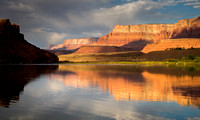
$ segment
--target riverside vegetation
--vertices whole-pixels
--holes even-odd
[[[133,51],[125,52],[121,52],[101,53],[81,54],[73,54],[63,55],[59,55],[59,61],[62,63],[73,63],[100,64],[178,64],[183,65],[188,64],[196,64],[200,65],[200,49],[193,49],[195,48],[189,49],[180,49],[176,48],[178,49],[174,49],[163,51],[156,51],[145,54],[145,53]]]

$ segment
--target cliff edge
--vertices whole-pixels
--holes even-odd
[[[160,41],[160,40],[167,39],[186,38],[200,38],[200,17],[195,17],[197,18],[188,19],[184,19],[180,20],[176,23],[172,24],[150,24],[130,25],[116,25],[111,32],[107,35],[103,36],[97,40],[98,41],[92,44],[96,45],[115,46],[120,46],[133,47],[137,44],[139,43],[137,42],[134,44],[133,45],[134,41],[142,41],[144,43],[145,40],[147,45],[149,42],[154,43],[156,43]]]
[[[13,24],[12,25],[9,19],[0,19],[0,63],[49,63],[58,62],[58,57],[55,55],[47,51],[41,49],[31,44],[25,40],[24,39],[24,35],[20,33],[19,25]]]

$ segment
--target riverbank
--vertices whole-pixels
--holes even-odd
[[[176,62],[162,61],[151,61],[135,62],[129,62],[125,61],[117,62],[72,62],[64,61],[59,63],[64,64],[113,64],[120,65],[118,64],[123,65],[123,64],[126,65],[173,65],[180,66],[178,65],[183,66],[183,65],[186,66],[200,66],[200,62],[187,61],[187,62],[180,61]]]
[[[101,53],[83,54],[75,54],[59,55],[59,61],[60,63],[77,64],[155,64],[176,64],[185,65],[193,64],[197,65],[200,64],[200,49],[192,49],[188,50],[175,50],[159,51],[151,52],[146,54],[141,52],[134,51],[124,52]]]

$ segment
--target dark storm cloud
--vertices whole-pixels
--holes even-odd
[[[0,0],[0,18],[9,18],[13,22],[21,26],[21,31],[25,34],[25,38],[30,42],[40,47],[44,47],[48,44],[61,43],[64,39],[69,38],[75,38],[96,36],[100,36],[107,33],[117,24],[138,24],[150,22],[160,20],[159,22],[169,17],[166,16],[174,15],[169,13],[166,15],[162,14],[163,7],[170,6],[174,6],[179,3],[183,3],[188,6],[189,5],[198,8],[199,0],[180,0],[176,1],[172,0],[160,0],[156,1],[152,0],[50,0],[46,1],[42,0]]]
[[[39,43],[40,45],[44,47],[45,43],[49,42],[50,38],[52,37],[56,39],[56,35],[58,38],[64,38],[67,34],[73,34],[70,36],[75,37],[74,33],[79,34],[84,30],[82,29],[90,30],[94,28],[80,28],[75,24],[71,24],[74,22],[70,19],[70,15],[74,15],[75,14],[79,16],[84,12],[90,11],[92,9],[97,9],[105,5],[109,6],[109,0],[50,0],[46,1],[42,0],[25,0],[27,1],[21,0],[1,0],[0,3],[1,6],[0,11],[1,18],[7,18],[11,19],[11,21],[21,25],[22,30],[26,35],[34,37],[35,36],[35,39],[29,40],[35,44]],[[37,34],[37,36],[36,36],[31,34]],[[56,40],[52,42],[57,42],[57,40]],[[59,33],[61,36],[59,37]],[[43,39],[41,40],[38,39]]]

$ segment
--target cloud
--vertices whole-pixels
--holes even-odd
[[[40,40],[34,41],[33,40],[33,44],[36,44],[37,41],[39,44],[46,44],[44,43],[51,44],[55,44],[60,42],[58,41],[62,41],[62,40],[67,38],[68,36],[68,34],[66,33],[62,33],[52,32],[47,29],[43,28],[36,28],[31,30],[33,32],[29,32],[32,34],[29,34],[27,33],[28,36],[33,37],[30,35],[34,35],[37,34],[41,39],[42,37],[43,41],[38,41]]]
[[[194,118],[190,117],[186,119],[188,120],[200,120],[200,119],[199,115],[198,117],[192,117]]]
[[[196,0],[197,1],[188,2],[183,5],[192,6],[194,7],[192,8],[196,8],[199,9],[200,7],[200,1]]]
[[[21,30],[25,35],[26,39],[30,42],[40,47],[46,48],[47,44],[56,42],[60,43],[66,39],[70,38],[91,37],[94,35],[98,37],[102,35],[107,34],[117,24],[139,24],[157,22],[161,22],[164,20],[169,19],[173,16],[176,17],[180,17],[181,15],[175,12],[168,12],[170,6],[175,6],[178,4],[183,4],[192,6],[194,8],[199,8],[199,0],[48,0],[48,2],[41,0],[2,0],[0,2],[0,18],[9,18],[13,22],[20,25]],[[33,29],[39,29],[44,28],[39,32],[33,31]],[[183,10],[182,13],[189,13],[189,10]],[[165,13],[162,12],[165,11]]]
[[[200,9],[200,4],[198,7],[197,5],[192,7],[195,8]]]
[[[197,3],[187,3],[183,5],[200,5],[200,2],[195,2]]]
[[[32,11],[33,10],[31,6],[23,4],[24,3],[18,3],[16,4],[12,2],[9,2],[9,8],[14,10],[25,11]]]
[[[61,33],[52,32],[54,33],[51,33],[50,38],[49,40],[51,44],[54,44],[62,40],[67,37],[67,34],[63,33],[59,34]]]
[[[83,32],[82,35],[90,37],[93,36],[95,37],[102,36],[102,33],[98,32],[100,33],[90,32]]]
[[[141,18],[145,17],[148,19],[160,17],[161,13],[160,15],[159,12],[156,12],[153,10],[162,8],[164,6],[168,6],[173,4],[175,3],[170,1],[164,2],[144,1],[140,0],[138,1],[130,2],[125,4],[119,5],[114,6],[110,8],[106,8],[94,9],[90,11],[86,12],[83,12],[77,15],[78,14],[69,14],[70,17],[69,18],[71,23],[73,24],[77,24],[77,25],[82,27],[87,26],[97,26],[95,27],[102,26],[102,25],[110,29],[115,25],[118,24],[137,24],[141,22]],[[88,16],[86,17],[83,16]]]

